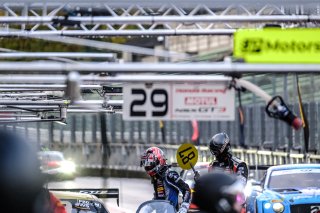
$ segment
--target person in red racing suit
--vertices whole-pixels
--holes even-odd
[[[154,188],[154,199],[167,200],[178,210],[178,213],[185,213],[188,211],[191,199],[191,191],[188,185],[182,180],[177,172],[170,169],[170,167],[167,163],[162,150],[156,147],[151,147],[146,150],[141,157],[141,161],[140,166],[143,166],[148,175],[151,177],[151,182]],[[178,201],[178,196],[180,190],[183,195],[183,201],[179,208]]]
[[[242,183],[245,188],[247,182],[248,176],[248,168],[246,163],[238,158],[232,155],[230,141],[229,137],[226,133],[222,132],[224,133],[219,133],[214,135],[211,139],[209,143],[209,147],[210,151],[215,157],[215,161],[214,161],[210,164],[209,171],[224,171],[224,172],[237,175],[238,178]],[[245,206],[242,211],[243,212],[245,212]],[[245,198],[244,201],[245,203]]]

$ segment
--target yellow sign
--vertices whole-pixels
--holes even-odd
[[[185,143],[186,144],[182,144],[178,149],[176,155],[177,161],[180,167],[187,170],[192,168],[197,162],[198,158],[198,151],[194,145],[193,144]]]
[[[269,28],[271,29],[255,30],[240,30],[235,33],[234,38],[234,57],[241,58],[250,63],[320,63],[320,29],[315,28],[311,29],[289,29]]]

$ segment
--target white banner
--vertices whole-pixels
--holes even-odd
[[[124,96],[123,117],[124,120],[206,120],[210,121],[215,120],[235,120],[235,94],[233,89],[228,89],[226,82],[217,82],[219,83],[203,84],[129,84],[123,87]]]

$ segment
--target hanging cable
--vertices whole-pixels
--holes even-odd
[[[308,153],[309,145],[309,126],[308,122],[303,105],[302,100],[300,87],[299,82],[299,77],[297,74],[296,76],[297,89],[298,95],[299,105],[300,115],[303,124],[302,124],[304,135],[304,152],[305,154]]]

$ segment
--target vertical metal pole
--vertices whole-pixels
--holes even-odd
[[[309,121],[310,141],[309,149],[313,151],[316,150],[316,137],[315,139],[317,132],[317,125],[318,127],[316,120],[317,114],[316,107],[316,103],[314,102],[312,102],[308,104],[309,111],[308,115]]]
[[[154,142],[153,140],[154,143],[158,142],[158,138],[159,134],[158,135],[160,127],[159,125],[159,121],[154,121]],[[159,140],[161,140],[160,138]]]
[[[98,115],[94,114],[92,116],[92,142],[96,143],[97,141],[97,134],[96,136],[97,128],[97,116]]]
[[[302,147],[302,139],[303,141],[301,131],[295,131],[294,135],[295,134],[294,142],[293,146],[295,147],[300,146]],[[299,112],[299,104],[297,103],[296,102],[294,107],[295,111]]]
[[[64,142],[64,126],[62,125],[60,125],[60,143],[63,144]]]
[[[162,143],[168,144],[166,143],[168,143],[167,140],[167,128],[168,122],[166,121],[161,121],[163,122],[163,126],[161,132],[161,139]]]
[[[319,132],[320,122],[320,103],[317,103],[316,106],[317,113],[316,115],[316,119],[317,127],[319,128],[315,129]],[[319,142],[315,144],[317,145],[315,145],[317,150],[319,150],[320,148],[320,143]],[[316,140],[314,141],[319,141],[320,139],[320,138],[319,134],[316,134]]]
[[[86,143],[86,138],[85,140],[86,132],[85,134],[86,130],[86,115],[83,115],[82,118],[82,143]]]
[[[74,143],[76,142],[76,116],[74,115],[72,115],[71,120],[71,142]]]
[[[151,139],[151,131],[150,133],[151,130],[150,125],[150,121],[145,121],[146,123],[146,143],[149,144]]]
[[[49,125],[48,131],[49,135],[49,142],[51,148],[53,146],[54,138],[53,133],[54,129],[53,122],[51,122],[47,125]]]
[[[107,177],[109,172],[108,172],[107,168],[108,164],[108,159],[110,155],[110,150],[109,143],[107,139],[107,129],[106,114],[102,112],[100,112],[99,115],[100,119],[101,133],[102,153],[103,153],[102,158],[102,163],[101,176],[106,177]]]
[[[177,139],[177,143],[180,144],[181,144],[181,139],[180,141],[181,137],[181,131],[180,124],[181,124],[179,120],[177,123],[176,121],[176,130],[177,136],[176,134]]]
[[[142,140],[142,121],[137,121],[138,125],[138,141],[141,142]]]
[[[42,144],[41,143],[41,135],[40,126],[40,122],[36,122],[36,127],[37,141],[38,145]]]
[[[135,141],[134,140],[134,130],[135,132],[134,127],[134,121],[129,121],[130,129],[130,142],[132,145]]]
[[[169,142],[167,143],[171,144],[175,144],[173,142],[173,121],[169,121],[168,124],[168,128],[167,128],[169,132]]]
[[[285,142],[280,145],[285,146],[287,145],[285,144],[290,142],[288,141],[292,139],[290,138],[289,137],[290,133],[290,129],[289,125],[285,125],[281,132],[282,134],[279,139],[282,141],[284,141]],[[288,103],[289,103],[288,92],[288,74],[285,74],[283,77],[283,94],[284,100]]]
[[[116,130],[117,120],[115,116],[117,115],[115,114],[109,114],[108,116],[107,114],[107,119],[109,116],[109,130],[111,138],[111,143],[115,143],[116,141]]]
[[[125,128],[125,123],[123,119],[122,118],[121,116],[121,121],[120,126],[121,124],[120,129],[121,133],[120,131],[121,135],[121,143],[123,143],[125,139],[125,135],[124,137],[126,129]]]
[[[260,110],[260,114],[261,120],[260,118],[261,131],[260,135],[261,133],[260,147],[266,139],[266,121],[265,116],[266,118],[265,107],[263,106],[261,106]]]
[[[273,122],[274,124],[272,128],[273,132],[273,137],[272,139],[274,143],[274,147],[278,147],[278,143],[279,143],[278,139],[279,127],[279,121],[277,119],[273,119]],[[275,96],[277,91],[276,92],[277,86],[277,82],[276,84],[277,78],[273,73],[272,78],[272,92],[273,96]]]

